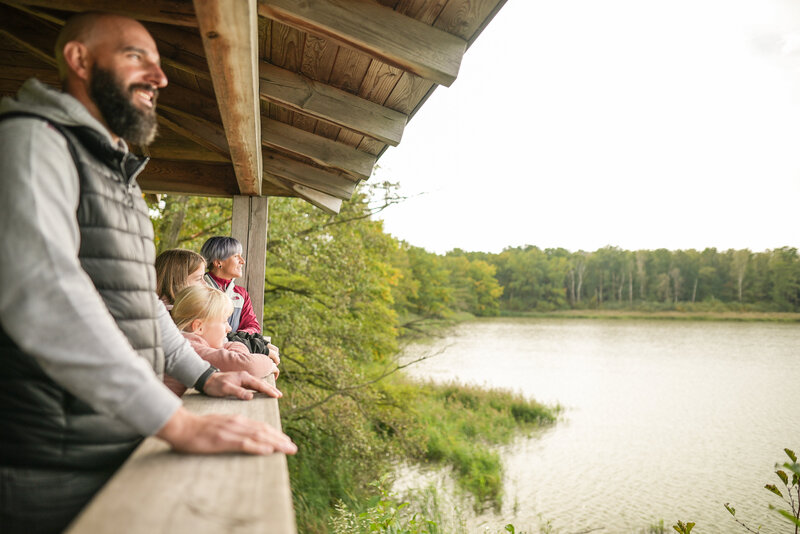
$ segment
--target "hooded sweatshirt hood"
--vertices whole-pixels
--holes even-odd
[[[26,112],[38,114],[52,121],[69,127],[80,126],[90,128],[104,136],[112,146],[116,144],[107,128],[91,115],[84,105],[73,96],[45,85],[38,80],[33,78],[26,81],[20,88],[15,98],[7,97],[0,100],[0,114],[12,112]]]

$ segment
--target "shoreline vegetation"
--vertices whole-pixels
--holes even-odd
[[[792,312],[725,311],[653,311],[631,310],[613,310],[609,309],[597,310],[588,310],[575,309],[547,312],[528,312],[502,313],[501,317],[516,318],[592,319],[637,320],[665,320],[688,321],[719,321],[800,323],[800,313]]]
[[[263,330],[281,350],[281,416],[284,431],[299,445],[299,452],[288,461],[299,532],[327,534],[337,527],[332,521],[370,513],[375,522],[363,532],[436,532],[434,527],[390,528],[393,504],[374,486],[400,461],[432,462],[451,468],[458,485],[480,506],[496,506],[502,497],[501,466],[491,447],[553,421],[558,407],[545,407],[503,391],[485,391],[458,385],[437,386],[404,380],[398,356],[402,343],[475,317],[519,317],[612,319],[719,320],[800,322],[800,255],[791,247],[756,253],[745,250],[627,251],[611,246],[593,252],[517,247],[495,254],[454,250],[440,256],[387,235],[375,214],[403,200],[391,182],[361,185],[336,217],[293,198],[270,197]],[[231,199],[165,195],[149,200],[159,253],[176,247],[197,250],[210,235],[230,235]]]

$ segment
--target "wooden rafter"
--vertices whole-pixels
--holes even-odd
[[[467,42],[463,39],[396,12],[389,8],[369,0],[305,0],[301,2],[294,0],[259,0],[259,14],[300,30],[330,39],[344,46],[360,50],[384,62],[442,85],[449,86],[456,78]]]
[[[94,11],[100,11],[121,14],[142,21],[160,22],[175,25],[196,27],[197,25],[191,0],[141,0],[131,1],[109,0],[19,0],[20,4],[54,9],[73,12]]]
[[[265,149],[263,153],[264,171],[265,176],[270,175],[281,177],[291,182],[300,184],[330,195],[346,200],[351,198],[356,186],[357,182],[337,174],[298,161],[269,150]]]
[[[374,156],[347,146],[271,119],[262,118],[262,145],[275,148],[306,157],[323,166],[335,168],[343,171],[358,179],[366,179],[370,176],[376,160]]]
[[[35,57],[54,67],[56,66],[56,62],[53,49],[58,31],[55,24],[41,21],[36,18],[0,3],[0,19],[3,23],[0,33],[4,34],[22,48]]]
[[[136,178],[144,191],[162,193],[185,193],[190,190],[194,195],[216,196],[232,196],[238,194],[235,178],[232,168],[229,164],[210,164],[181,161],[167,161],[152,159],[142,173]]]
[[[230,159],[230,149],[223,129],[218,125],[179,110],[162,105],[158,119],[160,123],[177,133],[206,148]]]
[[[239,188],[242,195],[261,195],[262,169],[260,142],[260,112],[258,90],[257,14],[255,0],[194,0],[195,10],[217,99],[220,104],[220,111]]]
[[[179,161],[192,161],[204,163],[225,163],[230,164],[230,158],[215,151],[210,150],[182,135],[178,133],[171,133],[172,129],[162,128],[155,143],[147,147],[147,155],[155,159]]]
[[[260,95],[262,99],[273,102],[322,120],[356,131],[390,145],[395,146],[399,143],[408,117],[399,112],[333,87],[310,79],[300,74],[263,62],[260,65]]]
[[[204,53],[202,40],[196,30],[190,28],[183,29],[165,24],[153,23],[144,23],[146,27],[156,41],[162,63],[198,77],[210,81],[211,79]]]
[[[296,196],[303,199],[326,212],[333,215],[338,214],[342,205],[343,200],[332,196],[314,189],[298,184],[292,183],[280,177],[265,173],[264,178],[264,182],[265,186],[281,188],[288,190],[291,196]]]

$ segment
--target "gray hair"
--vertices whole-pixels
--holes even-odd
[[[215,236],[208,239],[201,248],[200,254],[204,257],[210,269],[215,260],[223,261],[237,253],[241,254],[243,249],[241,243],[235,238],[223,236]]]

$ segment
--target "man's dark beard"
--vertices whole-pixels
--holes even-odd
[[[99,67],[95,64],[92,68],[91,77],[89,88],[91,97],[111,131],[118,136],[136,145],[147,146],[154,140],[157,132],[157,121],[154,108],[150,112],[139,109],[132,103],[133,93],[137,88],[151,90],[154,94],[153,102],[154,106],[158,89],[148,84],[134,84],[126,89],[116,78],[112,72]]]

